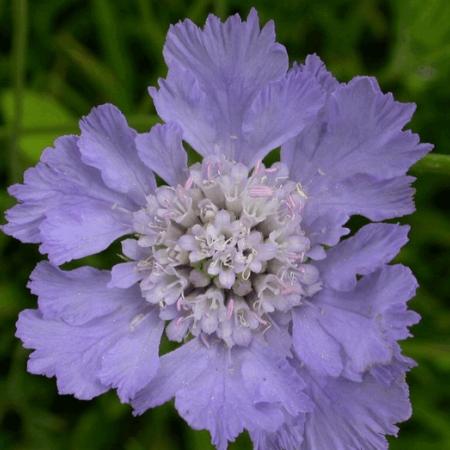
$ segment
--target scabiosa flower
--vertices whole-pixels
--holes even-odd
[[[337,82],[315,54],[289,69],[286,49],[275,41],[273,22],[260,29],[254,9],[244,22],[236,14],[223,23],[211,15],[202,30],[187,20],[170,28],[164,50],[169,75],[149,92],[163,121],[145,134],[137,134],[113,105],[98,106],[80,122],[81,135],[62,137],[46,150],[37,166],[26,171],[24,182],[9,189],[20,202],[8,211],[4,232],[25,242],[37,243],[50,262],[41,262],[31,275],[30,289],[38,298],[38,308],[20,313],[16,335],[32,350],[28,365],[29,372],[56,378],[59,392],[88,400],[114,387],[122,401],[131,403],[136,415],[174,398],[177,411],[194,429],[208,429],[217,448],[222,450],[245,429],[258,450],[350,450],[387,449],[386,435],[396,435],[396,424],[411,416],[405,374],[414,362],[401,354],[397,341],[409,336],[408,327],[418,321],[418,315],[406,308],[418,285],[407,267],[388,264],[407,241],[408,226],[378,222],[413,212],[413,178],[404,175],[410,166],[432,148],[404,127],[414,111],[414,105],[395,102],[391,94],[383,94],[374,78],[358,77],[345,84]],[[102,251],[120,237],[124,259],[108,271],[85,267],[63,271],[58,265]],[[345,223],[356,213],[373,221],[348,238]],[[202,162],[188,167],[183,140],[204,157]],[[180,344],[176,350],[159,357],[161,334]],[[281,146],[281,161],[268,167],[262,161],[269,151]],[[154,174],[168,183],[157,187]]]

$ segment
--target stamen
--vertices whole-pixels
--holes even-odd
[[[257,321],[261,324],[265,326],[268,325],[268,322],[258,315],[256,314],[255,313],[255,317]]]
[[[184,189],[188,190],[192,187],[193,183],[193,178],[191,174],[186,181],[184,185]]]
[[[305,192],[304,192],[301,184],[299,183],[297,183],[296,186],[296,190],[300,196],[301,196],[306,199],[308,198],[308,197]]]
[[[263,185],[256,185],[249,188],[249,195],[254,198],[263,198],[272,197],[273,195],[273,190],[271,187]]]
[[[232,298],[230,298],[227,307],[227,314],[226,316],[228,320],[230,320],[232,316],[234,308],[234,299]]]
[[[284,295],[286,295],[294,293],[301,293],[301,292],[297,286],[286,286],[286,287],[282,289],[281,293]]]
[[[252,174],[257,175],[260,169],[262,164],[262,160],[258,160],[256,164],[254,169],[254,173]]]
[[[129,326],[130,331],[135,331],[136,329],[145,318],[146,318],[148,314],[147,312],[146,314],[140,313],[133,318],[130,323]]]

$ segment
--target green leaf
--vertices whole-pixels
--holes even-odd
[[[19,145],[22,156],[25,158],[27,163],[34,163],[38,161],[43,149],[53,144],[53,140],[61,134],[61,128],[66,129],[68,132],[76,129],[76,121],[73,115],[62,105],[54,98],[46,94],[37,92],[30,90],[25,90],[23,98],[23,115],[21,129],[27,132],[20,134]],[[5,121],[7,126],[11,126],[13,121],[14,113],[14,99],[12,91],[6,91],[1,99],[1,106]]]

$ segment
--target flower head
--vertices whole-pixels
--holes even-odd
[[[29,287],[39,300],[38,308],[20,313],[16,335],[32,350],[27,369],[33,373],[56,377],[59,392],[87,400],[115,387],[121,400],[132,404],[136,415],[174,398],[177,410],[194,429],[208,429],[217,448],[222,450],[244,430],[248,430],[256,450],[387,449],[385,435],[397,433],[396,423],[408,419],[410,408],[404,376],[414,362],[402,355],[397,341],[409,337],[408,327],[419,319],[405,304],[414,294],[417,283],[407,267],[388,264],[406,242],[408,227],[378,222],[413,212],[411,177],[404,175],[410,166],[432,148],[403,128],[413,113],[414,105],[397,103],[390,94],[383,94],[374,78],[358,77],[346,84],[338,83],[315,54],[289,70],[286,50],[275,41],[273,23],[260,29],[254,9],[244,22],[236,14],[223,23],[211,15],[202,30],[187,20],[170,28],[164,50],[169,75],[149,91],[163,123],[154,126],[148,133],[137,134],[113,105],[98,106],[80,122],[81,135],[62,137],[44,152],[37,166],[26,171],[23,183],[9,188],[19,203],[8,211],[3,231],[25,242],[38,243],[50,261],[40,263],[32,273]],[[58,268],[60,264],[102,251],[120,237],[124,261],[107,271],[84,267],[69,271]],[[355,213],[373,221],[348,238],[345,223]],[[159,357],[162,333],[179,344],[178,349]],[[188,168],[184,140],[204,158]],[[281,146],[281,161],[267,167],[262,161],[271,150]],[[157,187],[154,172],[168,184]]]

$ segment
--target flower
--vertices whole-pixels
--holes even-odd
[[[275,41],[273,22],[260,29],[255,9],[244,22],[236,14],[223,23],[210,15],[203,30],[187,20],[170,28],[164,50],[169,75],[149,92],[164,124],[155,125],[148,133],[137,134],[113,105],[102,105],[80,121],[81,135],[60,137],[42,156],[37,166],[26,171],[23,183],[9,188],[19,203],[7,212],[4,232],[25,242],[37,243],[50,262],[40,262],[32,274],[29,288],[38,298],[38,309],[22,311],[17,324],[17,336],[32,350],[28,365],[29,372],[56,378],[59,392],[88,400],[112,388],[140,414],[175,397],[177,411],[194,429],[208,429],[217,448],[223,450],[245,429],[258,450],[387,449],[386,435],[396,435],[396,425],[411,415],[405,374],[415,363],[402,354],[397,341],[409,337],[408,327],[420,318],[406,306],[418,286],[408,267],[388,264],[407,241],[408,226],[379,222],[414,212],[412,178],[404,175],[410,166],[432,148],[404,127],[413,114],[414,105],[395,102],[391,94],[383,94],[374,78],[358,76],[346,84],[337,82],[316,55],[309,55],[303,64],[289,68],[286,49]],[[120,237],[125,261],[108,271],[87,267],[64,271],[61,264],[102,251]],[[356,213],[372,221],[351,236],[344,224]],[[203,162],[188,166],[183,140],[203,156]],[[173,352],[158,356],[162,333],[179,345]],[[269,151],[281,146],[281,161],[268,167],[261,161]],[[154,172],[169,185],[156,186]]]

